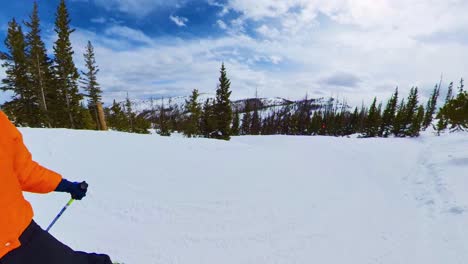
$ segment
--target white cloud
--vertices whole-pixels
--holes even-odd
[[[188,19],[184,17],[174,16],[172,15],[168,18],[170,18],[170,20],[174,22],[177,26],[181,27],[185,27],[187,22],[188,22]]]
[[[264,24],[263,25],[257,28],[256,31],[262,35],[264,37],[270,39],[278,38],[281,34],[276,28],[271,28],[268,26]]]
[[[112,38],[122,37],[126,40],[134,41],[146,44],[151,44],[153,41],[150,37],[146,36],[142,31],[134,29],[124,26],[111,26],[111,27],[105,30],[105,34]]]
[[[217,24],[219,27],[220,28],[224,30],[226,30],[228,27],[225,22],[221,20],[217,20]]]

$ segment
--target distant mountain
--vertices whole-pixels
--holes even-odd
[[[327,99],[323,98],[304,99],[295,101],[286,99],[279,97],[272,98],[247,98],[233,101],[232,104],[233,112],[238,111],[243,114],[248,105],[251,110],[257,105],[262,117],[276,111],[290,111],[292,112],[298,109],[301,104],[308,103],[313,111],[323,109],[327,107],[336,107],[340,108],[343,107],[343,103],[338,103],[332,98]],[[132,104],[132,109],[138,114],[147,116],[154,111],[159,111],[164,104],[165,111],[175,112],[175,111],[182,115],[185,111],[185,103],[189,100],[189,96],[178,96],[176,97],[164,98],[149,100],[151,99],[141,100],[131,100]],[[200,94],[199,101],[201,105],[207,100],[214,100],[216,95],[210,94]],[[125,101],[120,103],[124,105]]]

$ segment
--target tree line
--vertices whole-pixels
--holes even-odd
[[[418,87],[413,87],[407,98],[399,99],[398,87],[384,105],[375,98],[369,107],[363,106],[357,107],[350,111],[345,102],[340,104],[332,99],[324,105],[317,106],[313,100],[304,99],[291,107],[287,106],[275,111],[261,111],[259,100],[247,101],[244,108],[235,110],[232,119],[230,135],[318,135],[345,136],[358,133],[362,137],[387,137],[392,135],[398,137],[414,137],[419,136],[420,132],[432,126],[439,133],[445,129],[456,130],[466,130],[468,126],[468,94],[464,87],[464,80],[460,79],[457,94],[453,96],[453,83],[450,83],[444,105],[437,112],[437,103],[441,87],[441,83],[435,86],[429,99],[425,105],[420,104]],[[210,137],[210,118],[213,117],[211,104],[208,99],[203,106],[197,102],[198,92],[194,90],[186,107],[188,124],[182,132],[189,137],[194,136]],[[434,124],[433,117],[437,118],[438,122]]]
[[[78,129],[97,129],[101,127],[98,116],[98,106],[101,102],[102,91],[97,80],[98,67],[96,63],[93,45],[89,41],[84,56],[86,71],[79,73],[74,63],[73,58],[74,51],[69,36],[75,31],[70,26],[70,17],[64,0],[61,0],[56,11],[54,29],[58,37],[53,46],[53,58],[49,57],[44,43],[41,37],[40,21],[37,2],[33,2],[33,8],[28,21],[20,23],[13,18],[8,24],[8,29],[5,44],[7,52],[0,52],[0,58],[5,69],[6,76],[2,81],[1,90],[9,92],[12,96],[10,100],[1,107],[17,125],[35,127],[58,127]],[[22,30],[24,25],[26,32]]]

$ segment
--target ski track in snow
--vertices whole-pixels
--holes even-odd
[[[400,263],[451,264],[468,264],[468,194],[468,143],[466,133],[434,137],[428,133],[417,139],[373,139],[269,136],[265,137],[236,137],[230,142],[201,139],[165,138],[154,135],[134,135],[112,132],[90,132],[66,130],[21,129],[36,160],[74,180],[86,179],[90,184],[89,195],[82,201],[74,203],[52,229],[54,235],[77,250],[105,252],[124,264],[157,263],[189,264],[290,263],[343,263],[396,264]],[[64,194],[53,193],[48,195],[25,194],[35,207],[36,221],[45,228],[68,199]]]

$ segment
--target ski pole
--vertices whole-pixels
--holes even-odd
[[[76,199],[71,198],[67,203],[61,210],[57,216],[54,219],[48,227],[47,226],[46,232],[48,232],[52,227],[65,211],[75,200]],[[86,182],[82,182],[80,185],[80,188],[84,190],[87,189],[88,185]]]

